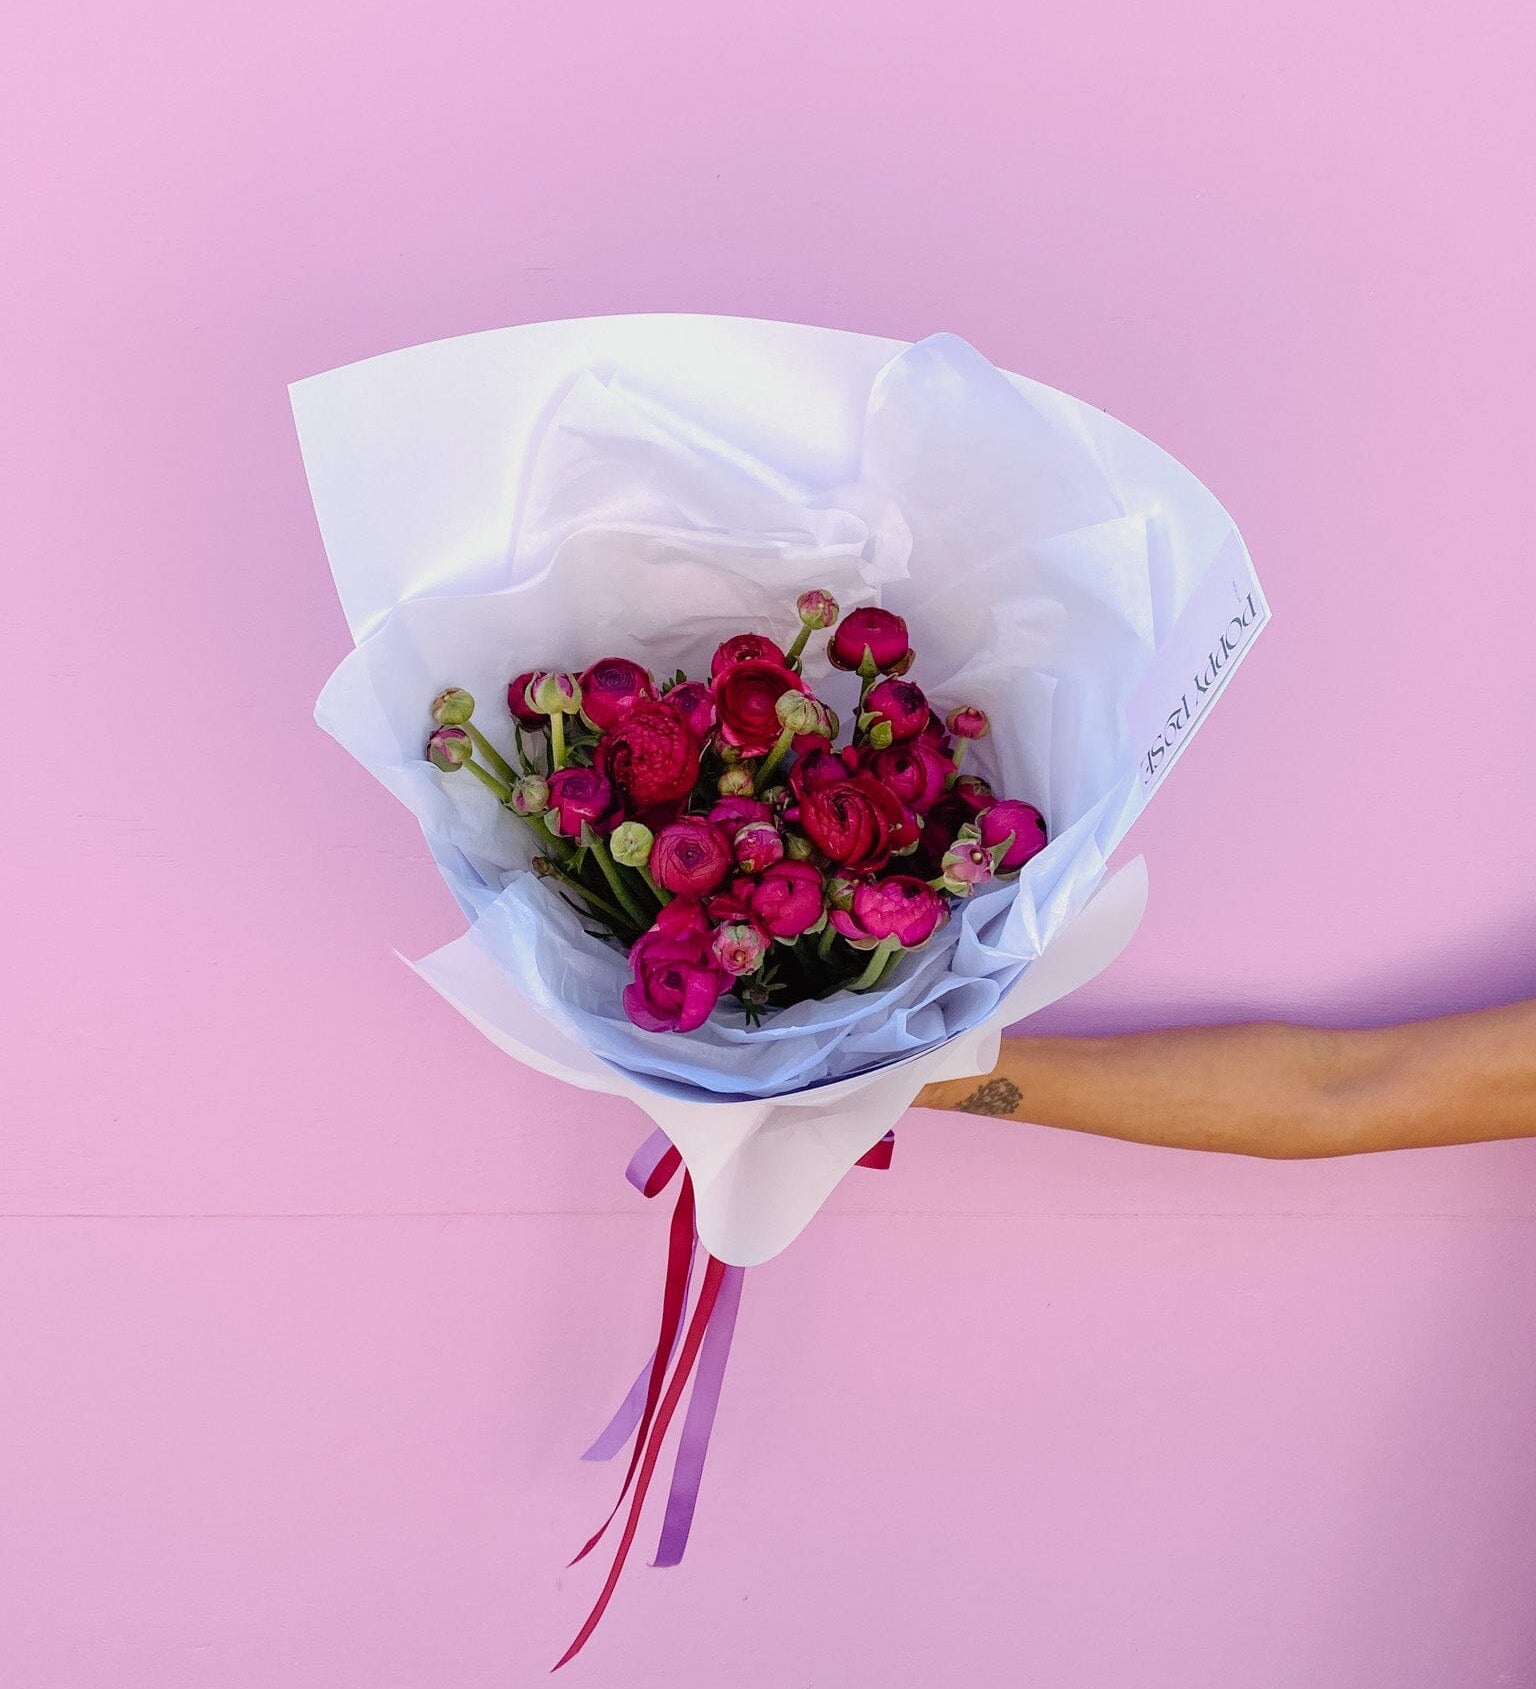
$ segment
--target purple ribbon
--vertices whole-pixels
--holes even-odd
[[[728,1265],[725,1269],[700,1352],[693,1387],[679,1442],[655,1565],[664,1568],[680,1563],[688,1541],[738,1313],[745,1269]],[[619,1454],[635,1434],[641,1420],[655,1355],[645,1362],[617,1411],[580,1458],[585,1461],[606,1461]],[[652,1181],[673,1145],[658,1128],[639,1146],[626,1169],[625,1178],[642,1194],[653,1195]],[[688,1266],[687,1290],[700,1252],[696,1232]],[[672,1363],[683,1330],[680,1325],[666,1364]]]

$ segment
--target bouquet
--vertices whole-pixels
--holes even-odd
[[[904,619],[876,606],[843,617],[830,591],[812,588],[796,601],[800,628],[787,651],[761,632],[734,633],[713,652],[707,683],[678,672],[659,687],[644,666],[625,656],[602,657],[581,673],[527,670],[506,687],[515,766],[474,722],[475,700],[464,688],[447,688],[433,701],[426,756],[444,774],[467,768],[509,813],[527,823],[537,855],[530,864],[588,924],[589,935],[623,945],[633,974],[621,1000],[631,1022],[651,1033],[692,1033],[727,1000],[746,1026],[802,1001],[875,990],[900,954],[923,947],[945,923],[950,901],[1017,872],[1047,843],[1044,818],[1034,805],[996,795],[985,777],[960,772],[967,746],[990,730],[984,710],[963,704],[940,716],[907,673],[915,658]],[[859,681],[850,742],[838,749],[839,717],[803,679],[802,656],[811,633],[831,629],[826,659]]]
[[[400,352],[297,384],[294,408],[321,529],[355,644],[322,693],[317,719],[414,812],[469,930],[416,969],[478,1029],[527,1066],[636,1104],[655,1124],[627,1171],[646,1196],[678,1181],[655,1348],[589,1458],[631,1449],[610,1575],[566,1659],[587,1641],[619,1577],[671,1424],[688,1397],[655,1564],[675,1564],[686,1541],[746,1269],[786,1247],[851,1167],[888,1161],[894,1126],[926,1082],[989,1071],[1002,1032],[1109,966],[1137,928],[1147,889],[1139,860],[1111,870],[1109,857],[1205,721],[1268,618],[1267,606],[1233,522],[1193,476],[1130,429],[1079,401],[998,369],[950,335],[909,346],[790,325],[664,316],[535,325]]]

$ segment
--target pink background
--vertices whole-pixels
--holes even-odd
[[[460,923],[407,816],[309,722],[311,700],[345,645],[292,437],[285,383],[377,351],[508,322],[623,310],[688,309],[782,317],[910,337],[949,327],[1003,363],[1105,406],[1184,458],[1240,520],[1275,607],[1274,628],[1135,836],[1152,864],[1153,908],[1131,952],[1054,1023],[1116,1028],[1279,1011],[1345,1023],[1491,1002],[1536,991],[1532,469],[1532,29],[1527,5],[1130,3],[1027,7],[425,4],[51,6],[27,0],[8,31],[1,333],[9,714],[0,1241],[0,1680],[19,1689],[459,1689],[539,1683],[587,1608],[596,1570],[559,1567],[609,1501],[612,1473],[574,1460],[639,1361],[657,1292],[663,1220],[620,1182],[641,1118],[513,1068],[391,958],[450,938]],[[1536,1684],[1536,1142],[1315,1166],[1247,1164],[927,1114],[906,1121],[890,1174],[856,1173],[791,1252],[752,1274],[691,1556],[677,1572],[636,1571],[568,1682],[625,1689],[1045,1685],[1056,1689],[1405,1689]]]

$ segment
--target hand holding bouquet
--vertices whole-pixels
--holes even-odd
[[[947,919],[949,902],[1022,868],[1046,843],[1045,819],[1033,805],[996,796],[985,778],[960,772],[967,744],[990,729],[985,711],[961,705],[942,718],[907,674],[915,658],[902,617],[874,606],[842,618],[831,592],[813,588],[797,600],[800,629],[787,651],[759,632],[736,633],[714,651],[708,683],[678,674],[659,688],[648,670],[625,656],[602,658],[580,674],[527,670],[509,682],[512,762],[474,725],[474,699],[462,688],[448,688],[434,700],[427,756],[444,773],[467,769],[528,829],[538,851],[531,864],[601,936],[625,947],[633,975],[622,1002],[630,1020],[648,1032],[689,1033],[728,1004],[751,1026],[766,1012],[842,991],[872,991],[901,954],[924,946]],[[802,654],[811,635],[829,629],[828,662],[858,679],[850,742],[838,748],[839,718],[802,677]]]

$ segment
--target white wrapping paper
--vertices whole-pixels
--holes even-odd
[[[1268,614],[1238,535],[1208,492],[1166,455],[1091,408],[995,369],[947,335],[910,347],[788,325],[701,318],[620,318],[530,326],[412,349],[296,384],[293,402],[321,528],[357,647],[324,690],[317,718],[414,810],[472,929],[417,970],[502,1048],[540,1070],[635,1100],[676,1142],[696,1183],[700,1237],[712,1253],[741,1266],[765,1259],[793,1239],[849,1166],[885,1133],[929,1080],[989,1070],[1001,1028],[1065,994],[1108,964],[1135,930],[1146,892],[1140,863],[1106,880],[1105,862],[1245,654]],[[689,1036],[644,1033],[627,1022],[618,999],[628,968],[527,871],[524,837],[475,782],[439,774],[422,757],[427,701],[449,683],[473,691],[490,730],[512,673],[620,654],[699,675],[719,639],[746,628],[789,638],[798,591],[827,585],[845,608],[877,600],[907,617],[920,660],[912,675],[939,704],[980,703],[995,724],[974,765],[1046,812],[1052,841],[1018,879],[966,902],[937,940],[901,962],[879,994],[798,1005],[751,1029],[724,1012]],[[839,680],[808,662],[808,676],[837,708]]]

